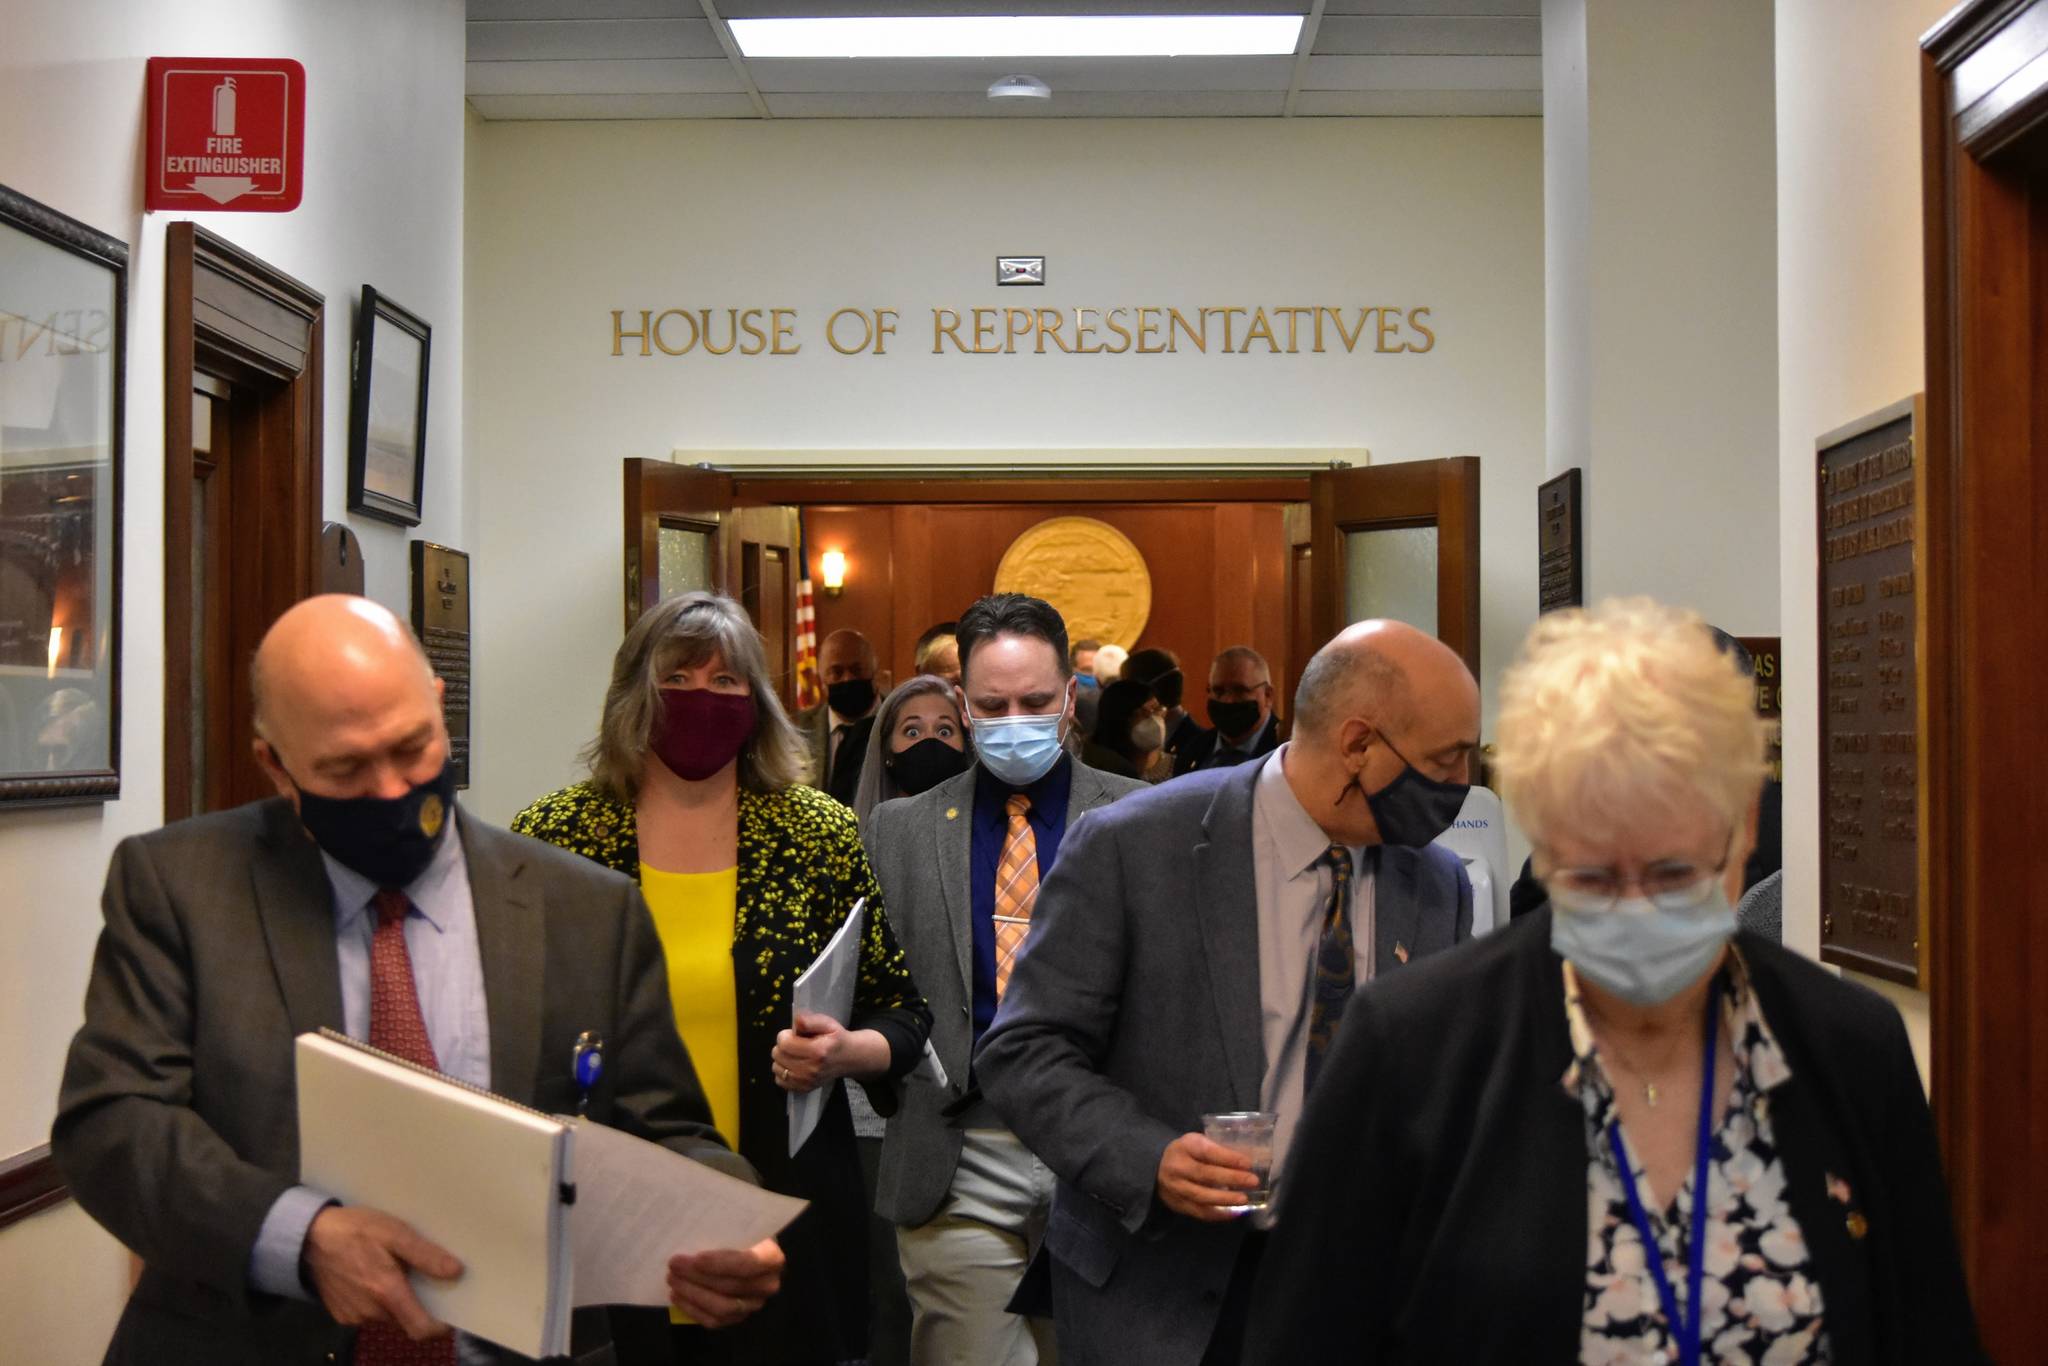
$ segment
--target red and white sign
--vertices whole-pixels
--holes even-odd
[[[172,209],[283,212],[298,208],[302,193],[306,72],[299,62],[288,59],[184,58],[153,57],[148,60],[148,153],[145,204],[148,210]]]

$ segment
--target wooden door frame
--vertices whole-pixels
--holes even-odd
[[[1932,1091],[1962,1251],[1987,1348],[1995,1359],[2021,1360],[2036,1348],[2039,1286],[2048,1276],[2048,1179],[2036,1150],[2048,1098],[2048,1030],[2035,997],[2048,955],[2048,895],[2035,872],[2046,805],[2035,766],[2044,743],[2038,700],[2043,624],[2036,585],[2048,570],[2035,527],[2047,474],[2048,279],[2026,267],[2048,265],[2048,192],[2048,0],[1977,0],[1956,10],[1923,38],[1921,71],[1927,396],[1920,459],[1923,538],[1920,567],[1926,626],[1920,657],[1927,720],[1921,753],[1926,772]]]
[[[1125,468],[1094,475],[1063,471],[1038,473],[1022,468],[1007,468],[989,477],[945,472],[930,478],[858,477],[838,478],[729,469],[737,495],[760,501],[812,507],[906,504],[946,505],[1000,503],[1030,505],[1085,504],[1137,504],[1290,503],[1307,501],[1311,493],[1308,473],[1216,477],[1163,469],[1157,473]]]
[[[1325,624],[1349,621],[1345,603],[1346,581],[1345,537],[1347,532],[1433,525],[1438,528],[1438,636],[1452,642],[1475,677],[1479,677],[1481,643],[1480,576],[1465,563],[1464,547],[1469,539],[1475,547],[1480,520],[1480,459],[1471,455],[1376,466],[1317,479],[1311,504],[1314,533],[1311,539],[1312,620]],[[1348,473],[1372,480],[1371,510],[1353,506],[1340,486]]]
[[[260,532],[258,564],[237,566],[236,624],[240,638],[252,639],[289,606],[316,591],[323,494],[322,474],[323,296],[238,246],[187,220],[166,230],[165,437],[164,817],[168,821],[190,814],[190,745],[176,742],[194,722],[190,653],[193,510],[192,390],[195,371],[217,373],[259,395],[251,417],[233,433],[234,448],[255,463]],[[253,711],[245,660],[216,685],[229,689],[231,730],[246,734]]]

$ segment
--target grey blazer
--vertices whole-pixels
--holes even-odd
[[[82,1207],[147,1263],[107,1351],[106,1362],[154,1366],[290,1366],[351,1359],[353,1332],[337,1326],[319,1304],[266,1296],[248,1285],[249,1256],[266,1213],[299,1172],[292,1040],[303,1031],[344,1025],[329,878],[319,854],[286,802],[275,799],[185,821],[121,842],[112,858],[82,1027],[70,1047],[52,1138],[55,1161]],[[752,1180],[751,1168],[720,1143],[672,1018],[662,949],[637,889],[627,877],[460,814],[484,975],[493,1090],[553,1113],[574,1108],[568,1062],[579,1031],[598,1030],[608,1043],[605,1075],[591,1098],[590,1115]],[[601,1310],[576,1312],[573,1359],[598,1364],[614,1359]]]
[[[1243,1223],[1205,1224],[1171,1213],[1155,1199],[1156,1169],[1169,1142],[1200,1127],[1203,1112],[1259,1109],[1264,1070],[1253,822],[1255,784],[1269,757],[1232,768],[1189,774],[1091,816],[1072,832],[1037,899],[1032,935],[977,1058],[978,1077],[1001,1116],[1060,1179],[1045,1243],[1063,1366],[1197,1366],[1208,1347],[1245,1231]],[[1459,861],[1441,849],[1382,848],[1373,893],[1379,972],[1400,970],[1399,943],[1413,959],[1448,948],[1470,934],[1472,893]]]
[[[919,1226],[934,1216],[948,1194],[961,1149],[962,1133],[942,1112],[967,1094],[972,1040],[971,818],[979,765],[921,795],[882,803],[872,811],[862,831],[871,866],[883,887],[891,922],[932,1011],[931,1041],[950,1082],[944,1090],[919,1077],[906,1078],[899,1111],[889,1120],[878,1177],[876,1213],[905,1226]],[[1069,761],[1073,764],[1067,828],[1088,812],[1145,788],[1144,784]],[[1064,842],[1055,868],[1066,861]]]

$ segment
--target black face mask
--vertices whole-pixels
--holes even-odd
[[[1223,701],[1212,698],[1207,701],[1206,708],[1213,727],[1226,739],[1242,738],[1260,723],[1260,703],[1255,700]]]
[[[371,797],[331,798],[308,792],[292,778],[298,793],[300,820],[320,847],[337,861],[383,888],[404,888],[427,870],[450,819],[455,793],[453,765],[445,763],[440,773],[400,797],[389,799]]]
[[[1170,710],[1180,707],[1183,699],[1185,678],[1181,670],[1172,669],[1152,680],[1149,686],[1162,707]]]
[[[1385,845],[1427,847],[1453,825],[1469,793],[1469,784],[1439,782],[1422,775],[1388,741],[1388,747],[1404,764],[1403,772],[1378,793],[1366,794],[1366,800]]]
[[[876,699],[876,691],[872,679],[850,679],[830,684],[827,689],[828,707],[839,716],[854,719],[864,718],[873,707]]]
[[[920,740],[903,751],[888,754],[885,759],[887,768],[904,795],[916,796],[965,771],[972,762],[962,749],[957,749],[937,737]]]

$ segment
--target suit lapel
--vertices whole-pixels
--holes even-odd
[[[543,959],[545,936],[542,909],[531,881],[521,876],[526,861],[512,841],[491,828],[468,818],[465,811],[459,816],[484,978],[490,1039],[491,1089],[516,1100],[533,1095],[537,1084],[545,980]]]
[[[953,937],[961,983],[962,1000],[973,1001],[971,872],[973,856],[973,812],[978,766],[971,766],[966,774],[941,786],[934,793],[933,854],[945,905],[946,919]]]
[[[1261,764],[1240,765],[1217,793],[1204,819],[1204,841],[1193,849],[1198,922],[1235,1106],[1257,1109],[1265,1063],[1261,1019],[1257,889],[1253,829],[1253,794]]]
[[[1376,975],[1398,969],[1414,952],[1417,944],[1420,912],[1417,884],[1421,861],[1419,851],[1382,845],[1375,847],[1376,869],[1373,886],[1374,970]]]
[[[332,889],[316,844],[305,834],[289,804],[278,798],[266,814],[267,826],[259,853],[251,868],[256,906],[294,1035],[326,1027],[340,1031],[346,1026],[341,996]]]
[[[1065,827],[1069,830],[1080,817],[1088,811],[1107,804],[1112,800],[1111,794],[1105,789],[1096,770],[1075,760],[1070,762],[1072,775]]]

